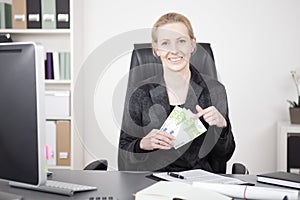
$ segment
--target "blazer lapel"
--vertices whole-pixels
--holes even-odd
[[[203,88],[199,82],[201,82],[201,78],[200,78],[199,74],[195,73],[192,69],[192,76],[190,82],[190,83],[186,100],[184,107],[191,110],[192,112],[196,113],[196,109],[195,106],[199,104],[199,99],[201,94],[203,90]]]

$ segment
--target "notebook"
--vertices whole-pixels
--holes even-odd
[[[265,183],[282,186],[289,187],[293,188],[300,189],[300,175],[298,174],[291,173],[279,171],[279,172],[266,173],[257,175],[257,181],[260,182]]]

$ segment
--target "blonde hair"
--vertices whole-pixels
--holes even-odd
[[[193,39],[195,38],[194,34],[193,29],[189,20],[184,16],[180,14],[172,12],[173,13],[168,13],[162,16],[157,20],[153,26],[152,31],[152,46],[153,44],[153,43],[157,43],[157,29],[162,26],[167,24],[180,22],[184,24],[187,27],[189,36],[192,40]]]

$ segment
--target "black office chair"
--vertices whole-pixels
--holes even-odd
[[[232,166],[232,172],[230,173],[235,174],[249,174],[249,172],[245,165],[241,163],[234,163]]]
[[[84,170],[107,170],[108,166],[108,164],[107,160],[103,160],[105,159],[101,160],[96,160],[90,163],[85,167],[84,166]]]

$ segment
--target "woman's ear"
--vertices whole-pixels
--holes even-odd
[[[193,38],[191,42],[191,47],[192,45],[191,49],[191,52],[194,52],[196,47],[196,38]]]
[[[160,56],[160,54],[159,50],[155,50],[155,54],[158,56]]]
[[[160,54],[156,44],[154,42],[152,45],[152,49],[154,56],[160,56]]]

